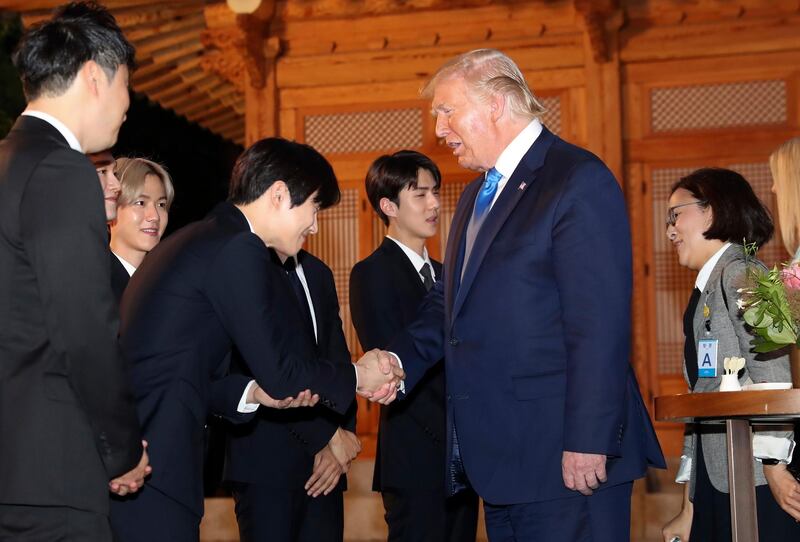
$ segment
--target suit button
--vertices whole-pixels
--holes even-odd
[[[457,346],[459,343],[460,342],[458,338],[454,337],[451,337],[449,341],[449,344],[452,346]]]

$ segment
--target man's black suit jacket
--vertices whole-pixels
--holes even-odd
[[[372,489],[378,491],[389,489],[418,490],[438,490],[444,488],[445,472],[445,452],[444,367],[441,363],[428,372],[421,382],[406,399],[382,408]],[[370,256],[355,265],[350,275],[350,301],[352,317],[362,347],[366,350],[387,347],[394,336],[413,320],[426,291],[417,271],[401,248],[387,237]],[[442,268],[440,263],[432,261],[436,278],[441,280]]]
[[[252,422],[230,427],[227,442],[225,481],[261,484],[280,489],[301,490],[312,472],[315,454],[326,445],[339,426],[355,433],[356,415],[356,403],[354,400],[344,416],[321,406],[281,410],[260,407]],[[308,359],[326,359],[339,366],[348,367],[353,364],[344,336],[334,278],[331,271],[322,261],[303,250],[298,255],[312,300],[317,328],[317,339],[313,334],[313,329],[305,314],[301,312],[296,295],[292,295],[291,304],[282,312],[291,331],[296,355]],[[213,409],[231,419],[241,416],[235,411],[243,391],[253,374],[241,361],[241,357],[235,352],[231,367],[232,374],[220,382],[226,389],[220,394],[221,388],[215,382]],[[284,288],[291,293],[292,287],[284,271]],[[346,478],[342,477],[340,487],[344,488]]]
[[[227,372],[225,361],[233,348],[237,350],[260,385],[273,397],[287,397],[307,388],[319,394],[321,404],[339,413],[346,412],[353,400],[356,385],[354,369],[298,355],[284,313],[294,293],[285,286],[285,273],[272,263],[269,250],[260,238],[251,232],[243,214],[232,203],[220,203],[204,220],[185,227],[160,243],[149,255],[131,278],[122,300],[120,342],[129,365],[133,391],[154,471],[148,483],[201,516],[203,508],[202,462],[204,425],[209,409],[211,383]]]
[[[118,303],[119,303],[130,279],[128,272],[118,258],[113,252],[110,255],[111,277],[111,285],[114,296]]]
[[[134,468],[141,456],[141,436],[117,343],[118,317],[110,283],[109,251],[102,192],[95,169],[84,155],[70,148],[61,134],[47,122],[22,115],[0,146],[0,503],[73,507],[108,514],[109,480]]]

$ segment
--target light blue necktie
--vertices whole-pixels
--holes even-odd
[[[498,188],[498,184],[503,175],[493,167],[488,172],[480,190],[476,198],[472,217],[468,225],[467,229],[464,260],[463,260],[461,272],[462,276],[467,266],[475,239],[487,215]]]
[[[488,211],[497,191],[498,184],[503,175],[497,169],[491,168],[487,173],[486,177],[476,199],[473,214],[472,222],[480,224]]]

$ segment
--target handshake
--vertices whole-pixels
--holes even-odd
[[[397,392],[401,387],[405,374],[397,358],[385,351],[374,349],[364,354],[356,363],[357,383],[357,393],[373,402],[377,402],[381,404],[390,404],[396,397]]]
[[[364,354],[355,365],[357,377],[357,393],[373,402],[377,402],[381,404],[389,404],[395,399],[398,390],[405,375],[396,357],[382,350],[374,349]],[[319,396],[308,389],[301,391],[293,397],[289,397],[282,399],[274,399],[255,383],[248,392],[247,403],[258,403],[266,407],[280,409],[315,406],[319,400]]]

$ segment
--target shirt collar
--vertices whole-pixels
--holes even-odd
[[[500,172],[504,179],[509,179],[524,156],[534,143],[541,133],[543,128],[541,122],[537,119],[533,119],[512,141],[503,151],[498,158],[494,167]]]
[[[255,234],[255,232],[252,225],[247,217],[243,212],[242,215],[245,219],[251,232],[251,233]]]
[[[714,268],[725,251],[732,245],[728,242],[723,245],[702,267],[697,276],[695,287],[700,290],[704,290],[711,274]]]
[[[34,117],[46,122],[55,128],[61,134],[72,149],[82,153],[83,151],[79,141],[72,131],[62,122],[50,114],[34,110],[26,110],[20,115]]]
[[[120,262],[127,272],[129,276],[133,275],[137,268],[120,256],[112,251],[114,255]]]
[[[436,280],[435,272],[429,258],[427,248],[423,246],[423,256],[421,256],[416,252],[396,239],[387,235],[386,237],[396,243],[404,252],[411,262],[418,274],[423,265],[426,263],[430,266],[433,279]]]

